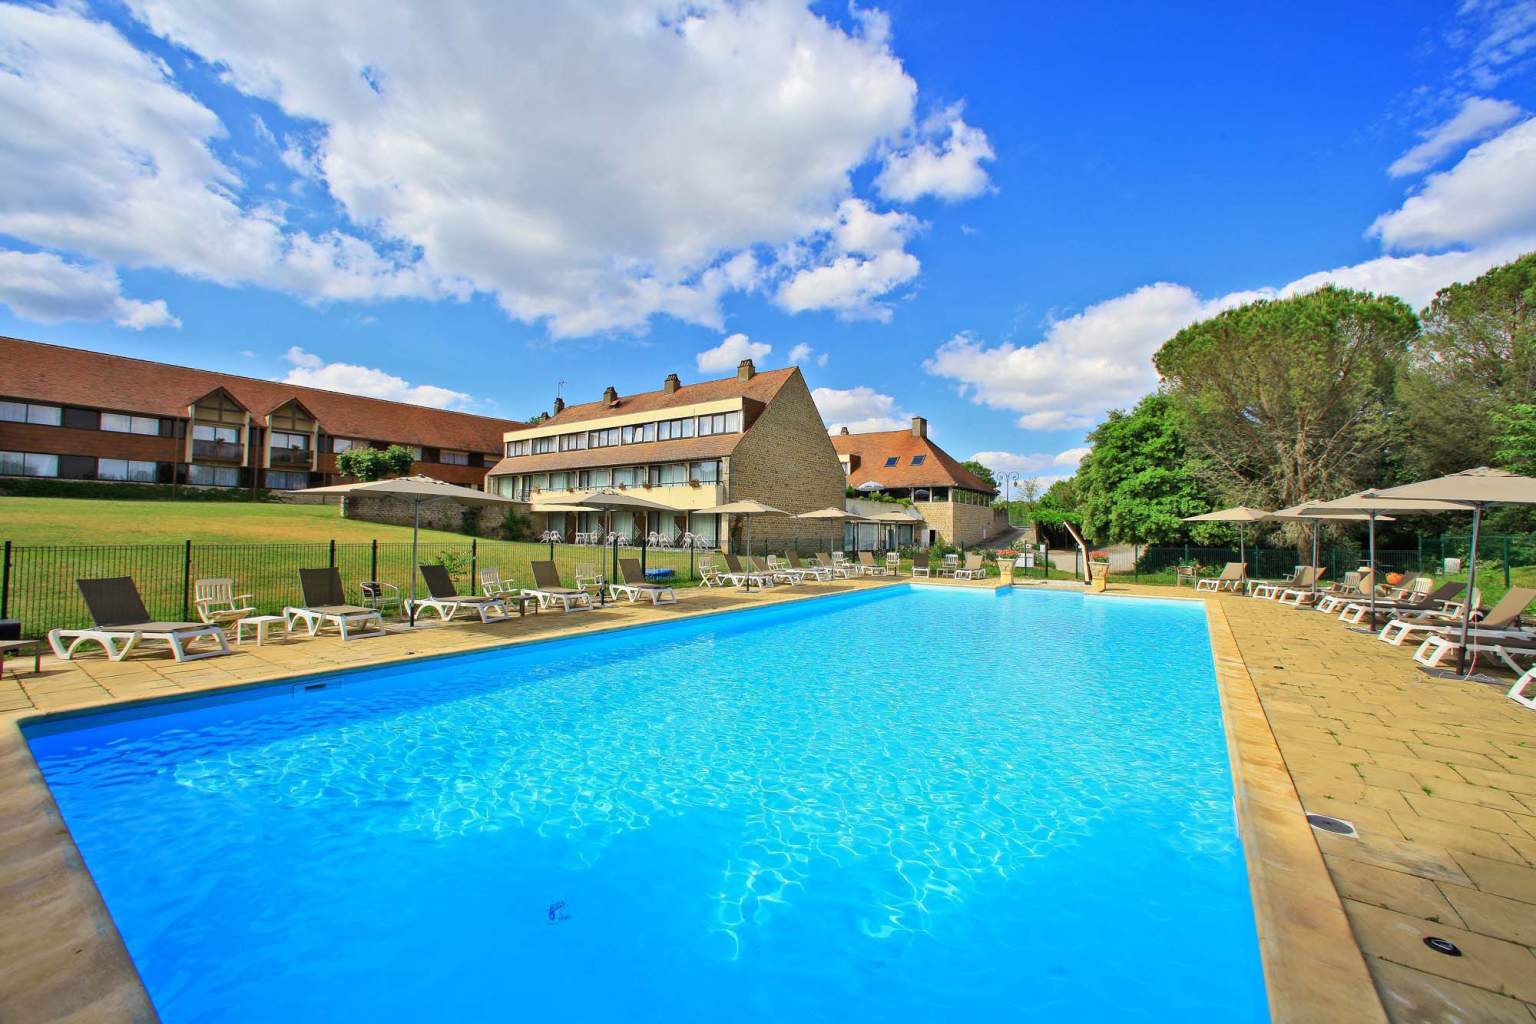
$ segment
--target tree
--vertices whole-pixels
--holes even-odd
[[[994,473],[990,468],[975,460],[964,460],[960,465],[983,481],[992,488],[997,488],[997,482]]]
[[[1536,475],[1536,404],[1515,404],[1506,410],[1492,412],[1492,420],[1496,430],[1493,439],[1493,462],[1502,468],[1524,475]]]
[[[1090,449],[1076,473],[1077,506],[1085,534],[1098,541],[1157,543],[1173,541],[1185,532],[1184,517],[1210,511],[1214,504],[1211,497],[1192,471],[1183,436],[1181,415],[1171,397],[1160,393],[1146,396],[1130,413],[1116,410],[1087,436]]]
[[[1160,348],[1153,361],[1181,414],[1194,472],[1226,503],[1281,507],[1320,497],[1331,497],[1381,482],[1380,472],[1390,453],[1394,381],[1419,324],[1413,312],[1399,299],[1330,287],[1290,298],[1253,302],[1183,329]]]
[[[398,444],[383,450],[372,448],[352,448],[337,455],[337,468],[340,473],[354,477],[363,482],[371,482],[391,477],[404,476],[411,471],[415,458],[410,450]]]
[[[1399,386],[1406,443],[1404,474],[1416,479],[1453,472],[1494,460],[1496,415],[1516,405],[1536,403],[1536,253],[1529,253],[1464,284],[1453,284],[1441,290],[1422,314],[1423,331],[1412,347]]]

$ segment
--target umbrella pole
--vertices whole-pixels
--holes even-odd
[[[1468,580],[1466,601],[1461,633],[1461,643],[1458,650],[1457,675],[1463,675],[1466,670],[1466,657],[1470,623],[1470,618],[1474,610],[1473,604],[1475,591],[1476,573],[1476,559],[1479,537],[1481,512],[1483,507],[1481,503],[1475,503],[1473,507],[1471,546],[1469,554]]]
[[[411,603],[409,617],[409,625],[413,629],[417,610],[416,604],[417,596],[417,580],[418,570],[417,566],[419,538],[419,513],[421,501],[418,497],[413,503],[413,534],[411,564],[409,568]]]
[[[1371,632],[1375,632],[1376,620],[1376,555],[1375,532],[1376,513],[1371,513],[1368,518],[1369,556],[1370,571],[1369,578],[1370,628]]]
[[[1313,535],[1312,570],[1310,574],[1311,579],[1310,588],[1315,596],[1317,582],[1319,555],[1320,522],[1314,521]]]

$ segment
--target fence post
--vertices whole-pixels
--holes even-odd
[[[1503,550],[1504,584],[1507,590],[1511,585],[1511,550],[1510,539],[1507,534],[1504,539]]]
[[[620,543],[620,539],[616,536],[613,541],[612,550],[612,558],[611,573],[608,577],[609,580],[616,581],[620,579],[618,571],[618,563]]]
[[[549,559],[552,563],[556,558],[555,551],[555,543],[552,536],[548,542],[549,550]]]
[[[477,581],[478,581],[477,560],[478,552],[477,550],[478,538],[472,538],[471,543],[471,560],[470,589],[472,595],[476,593]]]
[[[336,551],[337,543],[334,538],[329,541],[329,567],[333,568],[336,567]]]
[[[372,539],[371,546],[370,571],[369,577],[371,581],[378,582],[378,541],[376,537]]]
[[[696,548],[693,542],[690,540],[689,549],[689,576],[690,580],[697,580],[695,557],[696,555]],[[7,542],[7,552],[9,549],[9,542]]]
[[[190,538],[185,541],[184,551],[182,620],[187,621],[190,617],[191,564],[192,542]]]
[[[3,569],[0,569],[0,618],[8,618],[10,581],[12,562],[12,541],[7,539],[4,543],[3,556]]]
[[[641,559],[642,579],[645,578],[644,572],[648,567],[648,542],[649,540],[648,535],[642,539],[640,549]]]

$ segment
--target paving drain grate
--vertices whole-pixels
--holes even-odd
[[[1307,822],[1314,828],[1328,833],[1351,837],[1356,837],[1358,833],[1352,823],[1342,819],[1322,814],[1307,813]]]

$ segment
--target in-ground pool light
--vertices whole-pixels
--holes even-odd
[[[1321,831],[1349,837],[1357,837],[1357,831],[1351,822],[1327,815],[1312,813],[1307,813],[1307,821],[1312,827]]]
[[[1460,957],[1464,954],[1457,945],[1449,940],[1440,937],[1428,936],[1423,939],[1424,944],[1436,952],[1453,957]]]

